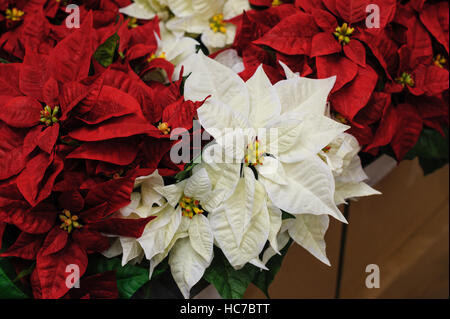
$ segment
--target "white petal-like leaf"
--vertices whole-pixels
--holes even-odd
[[[187,100],[198,101],[203,100],[209,96],[220,101],[223,106],[225,104],[231,107],[234,111],[240,113],[244,118],[248,118],[249,110],[249,95],[244,82],[241,78],[230,69],[215,60],[205,57],[203,53],[199,53],[190,57],[186,63],[191,65],[186,69],[190,69],[192,73],[186,81],[184,95]]]
[[[250,110],[249,121],[251,126],[256,129],[264,128],[270,120],[280,115],[281,109],[280,100],[278,96],[277,91],[268,78],[261,64],[254,74],[246,83],[250,98]]]
[[[319,115],[324,115],[325,113],[327,99],[329,94],[335,83],[336,77],[334,76],[329,78],[320,80],[301,77],[294,77],[278,82],[274,85],[279,95],[282,108],[282,113],[294,111],[300,112],[313,113]]]
[[[318,157],[314,156],[295,164],[283,164],[286,173],[288,185],[279,185],[263,177],[260,178],[265,187],[270,199],[276,206],[285,211],[292,214],[312,214],[317,215],[328,214],[341,221],[346,223],[345,218],[336,206],[334,200],[335,185],[333,176],[328,166]]]
[[[257,210],[254,211],[254,215],[241,241],[240,246],[236,242],[232,227],[228,221],[224,207],[227,207],[225,205],[212,213],[208,216],[217,245],[221,248],[231,265],[236,269],[258,257],[268,239],[270,226],[270,220],[264,196],[261,200],[255,200],[255,203],[261,202],[265,205],[253,205]],[[255,190],[255,193],[259,193],[262,190]],[[261,196],[255,196],[255,198],[259,198]]]
[[[189,236],[191,244],[195,251],[207,261],[211,261],[213,253],[213,242],[214,240],[211,228],[208,220],[205,216],[201,215],[197,215],[192,218],[188,231]]]
[[[363,182],[352,184],[351,183],[345,184],[337,184],[336,188],[335,199],[336,205],[344,204],[347,198],[348,199],[376,195],[380,195],[381,193]]]
[[[314,256],[327,265],[331,266],[326,254],[326,245],[324,237],[329,225],[329,217],[326,215],[312,215],[306,214],[304,215],[297,215],[295,220],[290,224],[290,228],[288,230],[289,234],[293,240],[307,250]]]
[[[150,20],[154,18],[156,14],[155,12],[151,10],[148,6],[143,6],[138,3],[132,3],[126,7],[119,9],[119,12],[128,16],[136,18],[142,20]]]
[[[203,259],[193,248],[188,238],[184,238],[177,241],[171,251],[169,257],[169,263],[173,277],[185,299],[189,298],[191,288],[202,278],[206,268],[208,267],[210,263]]]

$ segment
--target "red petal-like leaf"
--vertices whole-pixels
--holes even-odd
[[[363,67],[367,66],[366,65],[366,54],[365,47],[357,40],[351,40],[348,44],[344,46],[344,52],[347,57],[354,62],[359,65]]]
[[[26,156],[29,154],[24,154],[23,149],[23,145],[24,133],[22,130],[18,130],[10,128],[6,123],[0,122],[0,180],[3,180],[17,174],[25,167],[26,163]]]
[[[300,12],[284,19],[272,29],[266,33],[263,37],[253,42],[256,44],[268,46],[282,53],[291,55],[300,54],[310,55],[312,37],[319,32],[314,20],[311,15]]]
[[[130,95],[118,89],[108,86],[101,86],[100,91],[96,90],[93,90],[86,99],[94,99],[96,102],[89,112],[80,119],[89,124],[96,124],[114,117],[120,117],[129,114],[141,114],[141,109],[139,103]]]
[[[74,241],[75,241],[89,253],[87,254],[96,253],[100,253],[106,250],[110,247],[110,243],[107,237],[103,236],[100,232],[90,229],[89,228],[91,224],[87,224],[89,225],[73,232],[72,236]]]
[[[19,75],[20,69],[22,64],[16,63],[6,64],[0,63],[0,96],[17,96],[22,95],[19,88]]]
[[[365,43],[370,49],[378,61],[385,71],[388,78],[392,80],[391,76],[396,70],[398,62],[398,55],[396,54],[398,47],[394,41],[390,38],[385,29],[364,29],[358,36],[359,39]]]
[[[69,190],[71,191],[66,191],[61,193],[58,199],[59,206],[70,211],[70,212],[75,213],[80,212],[84,207],[84,199],[80,192],[77,190]]]
[[[389,144],[394,136],[398,130],[402,130],[402,128],[398,126],[400,119],[396,109],[392,104],[384,110],[382,118],[373,140],[371,144],[366,147],[365,152],[369,152],[372,148],[373,149]]]
[[[0,222],[0,247],[2,247],[2,244],[3,234],[6,227],[6,223],[5,223],[1,221]]]
[[[22,96],[20,97],[15,97],[7,101],[5,105],[3,105],[0,114],[0,119],[9,125],[15,127],[22,128],[31,127],[39,123],[40,117],[40,113],[43,109],[40,103],[34,99],[29,97]]]
[[[399,129],[396,134],[392,140],[391,144],[395,154],[398,160],[401,161],[408,152],[408,151],[414,147],[418,140],[423,127],[423,122],[415,107],[408,104],[401,104],[397,106],[397,113],[402,115],[399,118],[398,125]]]
[[[345,57],[337,55],[333,55],[329,56],[320,57],[316,58],[317,75],[319,79],[328,78],[332,76],[336,76],[336,82],[333,88],[332,92],[336,92],[340,90],[344,85],[354,80],[358,73],[358,66],[354,63]]]
[[[370,125],[379,121],[382,117],[383,113],[387,107],[391,104],[391,95],[383,92],[374,92],[366,107],[365,107],[356,115],[355,120],[358,122]]]
[[[62,250],[66,245],[68,240],[68,236],[69,236],[67,231],[63,230],[57,225],[58,226],[53,227],[46,237],[40,253],[43,256],[47,256],[58,252]]]
[[[91,11],[84,20],[84,22],[80,29],[76,31],[57,44],[55,48],[50,52],[49,59],[49,72],[56,80],[62,83],[80,80],[88,76],[90,65],[90,61],[95,49],[94,44],[93,37],[95,33],[92,26],[92,15]]]
[[[318,56],[329,55],[336,53],[342,52],[342,47],[336,39],[332,33],[322,32],[315,35],[312,39],[312,41],[310,57],[314,57]]]
[[[74,151],[67,156],[67,158],[75,158],[95,160],[106,162],[118,165],[128,165],[132,163],[136,157],[139,150],[136,139],[128,138],[123,139],[117,139],[105,141],[84,143]]]
[[[324,31],[331,34],[334,32],[338,25],[336,18],[331,14],[328,12],[324,10],[318,9],[312,9],[312,14],[317,25]]]
[[[112,213],[121,208],[129,204],[132,190],[133,190],[135,177],[127,176],[116,179],[113,179],[104,183],[98,184],[90,189],[85,199],[86,205],[91,206],[95,206],[100,205],[104,203],[108,203],[107,212]],[[111,196],[112,193],[115,196]]]
[[[38,252],[41,247],[43,239],[43,235],[34,235],[22,232],[16,240],[15,243],[11,246],[4,252],[0,254],[0,257],[16,257],[28,260],[34,260]]]
[[[340,90],[333,94],[331,99],[332,105],[336,111],[343,115],[346,119],[352,120],[353,118],[368,102],[376,85],[378,77],[377,73],[369,66],[365,68],[359,67],[358,74],[355,79]]]
[[[151,217],[136,219],[110,218],[93,224],[89,224],[90,229],[95,229],[103,233],[108,234],[129,237],[139,238],[142,234],[146,225],[153,219],[156,217],[152,216]]]
[[[352,24],[364,20],[366,17],[366,8],[369,3],[370,5],[370,0],[336,0],[336,9],[342,19],[348,23]]]
[[[59,123],[57,123],[47,128],[42,131],[38,138],[38,146],[45,152],[49,154],[52,152],[55,145],[58,137],[59,135]]]
[[[449,88],[449,71],[443,68],[432,65],[427,66],[421,65],[415,69],[413,73],[414,80],[415,82],[413,87],[409,87],[409,90],[415,95],[421,95],[424,93],[430,96],[437,95],[441,93]]]
[[[33,98],[45,103],[43,95],[43,91],[45,84],[49,78],[49,74],[48,65],[49,58],[48,56],[36,53],[28,49],[21,67],[19,79],[20,90],[26,95]]]
[[[437,41],[443,45],[449,54],[449,5],[448,1],[443,1],[437,3],[431,4],[427,4],[424,8],[420,13],[420,19],[425,26],[431,34],[435,37]]]
[[[80,282],[80,289],[73,289],[69,291],[68,298],[73,299],[117,299],[119,296],[117,285],[116,270],[106,272],[87,277],[82,278]]]
[[[160,132],[157,128],[150,124],[142,117],[134,115],[128,115],[118,118],[114,118],[97,125],[92,125],[88,127],[85,126],[70,132],[69,136],[77,140],[89,142],[100,141],[122,137],[127,137],[142,134],[147,134],[151,136],[159,136]]]
[[[65,295],[69,290],[66,280],[71,286],[74,282],[70,281],[71,269],[66,267],[70,265],[78,266],[80,278],[85,273],[88,261],[86,251],[74,242],[69,242],[64,249],[54,254],[43,256],[42,254],[38,254],[36,262],[36,269],[40,284],[43,299],[58,299]],[[65,271],[69,269],[69,273]]]
[[[433,51],[431,39],[427,31],[417,19],[412,19],[408,25],[407,36],[407,46],[410,50],[410,54],[409,66],[412,70],[415,67],[420,64],[430,64],[433,56]]]
[[[54,207],[44,204],[39,205],[32,209],[28,209],[23,206],[24,202],[20,203],[16,203],[13,207],[9,207],[9,220],[6,222],[13,224],[23,231],[27,233],[34,234],[42,234],[48,232],[52,227],[55,223],[57,213]]]

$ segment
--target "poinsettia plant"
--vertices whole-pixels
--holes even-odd
[[[146,298],[170,295],[189,298],[210,282],[224,298],[241,298],[251,281],[268,294],[268,289],[291,243],[296,242],[328,266],[324,236],[331,217],[347,223],[338,206],[358,197],[380,194],[364,182],[367,178],[358,155],[361,150],[371,157],[387,151],[400,159],[418,156],[427,173],[448,161],[448,72],[448,1],[372,1],[381,9],[378,29],[369,29],[365,23],[367,1],[313,0],[282,1],[230,0],[213,1],[121,0],[90,1],[0,0],[0,298]],[[171,294],[154,288],[170,281],[178,288]],[[79,19],[80,27],[69,27],[66,20]]]

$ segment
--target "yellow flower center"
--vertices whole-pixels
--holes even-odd
[[[204,213],[204,211],[201,207],[199,201],[195,199],[184,195],[180,201],[179,204],[181,208],[182,212],[182,215],[188,217],[192,219],[195,215]]]
[[[335,119],[341,123],[343,124],[347,124],[348,122],[341,114],[337,113],[335,116]]]
[[[353,33],[354,32],[354,28],[349,27],[347,23],[343,23],[342,26],[336,28],[334,34],[338,40],[342,45],[345,45],[349,43],[350,41],[350,37]]]
[[[137,18],[135,18],[131,17],[129,20],[127,25],[129,29],[132,29],[138,27]]]
[[[434,65],[439,67],[442,68],[443,68],[444,64],[448,61],[440,54],[439,54],[432,60],[434,61]]]
[[[322,150],[324,153],[328,153],[330,151],[331,147],[332,146],[327,146],[322,149]]]
[[[280,5],[284,3],[280,0],[273,0],[272,3],[272,7],[275,7]]]
[[[212,31],[215,33],[219,32],[225,34],[226,32],[226,25],[224,21],[223,20],[223,14],[216,14],[209,20],[210,24],[209,24]]]
[[[406,73],[408,72],[403,72],[401,76],[396,78],[395,81],[400,84],[402,84],[403,88],[406,85],[413,87],[415,83],[414,84],[414,80],[411,75],[412,74]]]
[[[167,122],[163,122],[159,124],[157,128],[165,135],[168,135],[169,134],[171,130]]]
[[[79,219],[77,215],[72,215],[70,211],[66,209],[64,209],[62,213],[64,213],[59,215],[59,219],[60,219],[62,223],[60,226],[60,228],[66,231],[70,234],[74,228],[79,229],[83,227],[78,221]]]
[[[24,12],[16,8],[12,8],[14,9],[6,9],[5,13],[6,19],[13,21],[20,21],[22,17],[24,14]]]
[[[52,109],[50,106],[46,105],[42,111],[40,113],[40,122],[44,123],[46,126],[50,126],[58,122],[58,120],[57,116],[59,112],[59,106],[56,106]]]
[[[157,55],[154,53],[152,53],[150,57],[147,60],[148,64],[149,63],[155,59],[159,58],[162,59],[166,59],[166,53],[164,52],[160,53],[162,54]]]
[[[247,148],[246,154],[244,160],[245,164],[248,166],[252,166],[263,165],[263,155],[266,151],[262,150],[260,144],[258,140],[257,139],[254,143],[250,143]]]

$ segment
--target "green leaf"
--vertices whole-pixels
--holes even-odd
[[[110,37],[102,44],[99,46],[94,54],[94,58],[104,67],[107,67],[113,63],[116,49],[118,45],[120,38],[116,32],[115,34],[114,34]]]
[[[21,279],[29,275],[31,275],[34,270],[36,266],[36,264],[34,261],[29,267],[21,271],[16,277],[13,281],[15,283],[19,281]]]
[[[4,258],[0,258],[0,299],[25,299],[29,298],[19,287],[15,285],[13,281],[10,278],[14,276],[15,272],[11,265],[9,264],[8,260]]]
[[[10,62],[2,58],[0,58],[0,63],[7,64],[12,62]]]
[[[103,256],[94,256],[90,258],[87,273],[94,274],[102,273],[107,271],[116,270],[117,285],[120,298],[128,299],[140,288],[147,282],[149,281],[149,270],[141,267],[128,264],[124,266],[121,265],[121,258],[117,257],[109,259]]]
[[[291,214],[284,211],[282,211],[282,220],[289,219],[295,219],[295,216]]]
[[[168,260],[168,258],[165,258],[153,271],[151,279],[155,279],[162,275],[169,267]]]
[[[280,251],[281,255],[276,254],[268,261],[266,265],[269,271],[262,270],[258,270],[252,282],[269,298],[270,298],[268,290],[280,268],[281,268],[282,262],[288,250],[292,243],[291,239],[286,246]]]
[[[405,157],[405,159],[413,159],[417,156],[419,158],[419,162],[423,170],[425,175],[429,174],[442,167],[449,162],[449,137],[448,130],[445,131],[445,137],[438,132],[432,129],[424,128],[415,146]]]
[[[226,258],[221,251],[221,250],[215,247],[214,258],[210,267],[205,271],[204,279],[215,286],[215,287],[223,299],[241,299],[255,276],[258,269],[252,265],[248,264],[239,270],[236,270],[231,266]]]
[[[175,178],[177,182],[179,182],[190,177],[192,169],[200,162],[199,157],[200,159],[201,155],[199,155],[189,163],[185,165],[185,166],[184,170],[175,175]]]

